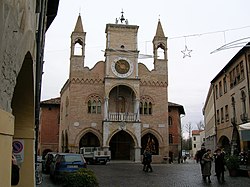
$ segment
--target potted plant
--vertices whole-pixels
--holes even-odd
[[[228,155],[225,159],[227,170],[228,168],[229,174],[232,178],[233,177],[237,176],[239,167],[240,164],[239,159],[236,155]]]

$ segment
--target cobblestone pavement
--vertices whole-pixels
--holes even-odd
[[[200,172],[200,165],[196,163],[192,160],[187,160],[187,162],[182,164],[152,164],[153,172],[151,173],[146,173],[142,171],[142,164],[137,164],[129,162],[125,163],[119,162],[112,162],[105,165],[89,165],[88,168],[93,170],[97,177],[100,187],[199,187],[208,186],[215,187],[219,186],[238,187],[236,186],[245,187],[250,187],[250,178],[246,177],[230,177],[227,170],[225,173],[225,178],[226,182],[223,184],[219,184],[215,175],[214,177],[214,165],[212,169],[212,174],[211,178],[212,182],[211,184],[203,182]],[[50,183],[48,175],[46,176],[43,184],[38,187],[50,187],[57,186]]]

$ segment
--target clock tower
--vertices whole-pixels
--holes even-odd
[[[133,25],[129,25],[127,20],[125,20],[123,16],[123,11],[120,20],[120,24],[116,19],[116,24],[107,24],[105,32],[106,32],[106,49],[105,51],[106,63],[105,75],[108,79],[109,77],[116,78],[138,78],[138,55],[139,53],[137,43],[137,34],[139,26]]]
[[[106,36],[105,62],[104,85],[104,90],[105,94],[104,99],[103,143],[103,147],[109,149],[115,153],[118,151],[113,148],[108,147],[113,143],[108,143],[111,137],[118,132],[129,134],[129,136],[134,137],[133,144],[132,143],[134,152],[133,158],[136,162],[140,162],[141,136],[141,126],[139,109],[140,101],[140,80],[138,74],[138,57],[139,53],[137,43],[137,35],[139,26],[128,24],[128,20],[125,19],[122,12],[121,18],[116,20],[115,24],[107,24],[105,32]],[[116,149],[122,150],[125,148],[120,147]],[[119,155],[114,155],[111,156],[115,158]]]

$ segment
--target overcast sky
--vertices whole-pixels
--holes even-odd
[[[250,5],[250,0],[212,0],[208,1],[194,0],[165,0],[143,1],[128,0],[124,1],[110,0],[103,1],[87,0],[60,0],[58,14],[46,34],[45,57],[44,72],[42,80],[42,91],[41,100],[44,100],[60,96],[60,90],[68,78],[69,74],[70,36],[75,26],[79,12],[82,18],[84,31],[86,32],[85,65],[91,68],[100,60],[105,60],[103,51],[105,48],[105,39],[106,41],[105,28],[107,23],[115,23],[115,19],[120,17],[123,8],[125,18],[128,19],[129,24],[139,26],[138,37],[138,47],[141,54],[147,54],[152,55],[152,43],[158,21],[160,18],[165,35],[168,39],[169,101],[182,105],[184,107],[186,114],[182,119],[182,124],[192,123],[194,129],[197,129],[196,124],[203,119],[202,110],[211,81],[217,74],[241,48],[235,48],[224,50],[211,54],[211,52],[224,45],[239,39],[250,37],[250,13],[249,9]],[[143,63],[151,70],[153,67],[153,59],[138,59]],[[185,50],[185,45],[190,51],[190,57],[185,57],[181,51]]]

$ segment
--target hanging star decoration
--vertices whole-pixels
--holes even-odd
[[[191,50],[189,50],[185,44],[185,50],[181,51],[183,54],[183,58],[187,57],[191,57],[191,54],[189,54],[193,51]]]

